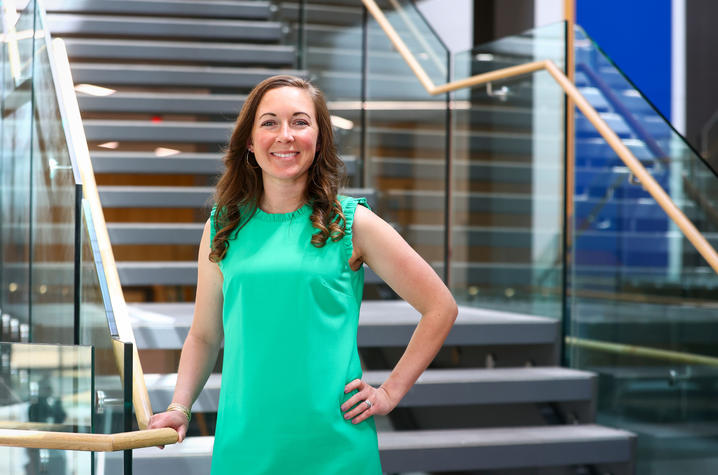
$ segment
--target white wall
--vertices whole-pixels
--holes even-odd
[[[442,40],[452,52],[458,52],[467,50],[472,48],[473,44],[473,0],[421,0],[418,4],[419,9],[428,20]]]
[[[561,21],[563,20],[563,4],[564,2],[556,0],[534,0],[534,25],[538,27]]]

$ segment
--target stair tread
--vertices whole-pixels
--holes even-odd
[[[181,72],[200,72],[208,74],[216,72],[219,73],[266,73],[270,75],[278,74],[279,68],[240,67],[212,66],[162,65],[156,64],[151,65],[139,64],[96,63],[83,63],[73,62],[70,67],[74,70],[97,70],[120,71],[165,71],[174,73]],[[304,74],[302,71],[287,69],[280,69],[283,73],[296,75],[300,76]]]
[[[182,50],[189,48],[200,48],[210,50],[235,51],[268,51],[293,52],[295,47],[283,45],[229,42],[217,42],[181,41],[145,40],[123,39],[98,39],[76,38],[67,38],[63,40],[69,48],[76,45],[90,45],[119,47],[126,48],[130,47],[137,48],[160,48]]]
[[[519,367],[517,368],[485,369],[470,368],[460,369],[428,369],[419,378],[408,394],[402,400],[399,406],[406,407],[449,406],[473,404],[497,404],[572,401],[589,401],[593,398],[595,377],[594,373],[559,367]],[[171,402],[178,374],[146,374],[145,379],[152,402],[152,406],[157,410],[161,410]],[[201,393],[193,405],[193,412],[217,412],[219,393],[221,382],[221,374],[211,374]],[[378,386],[384,382],[391,371],[366,370],[363,374],[363,380],[372,385]]]
[[[249,89],[265,78],[279,74],[288,74],[302,77],[306,76],[306,72],[284,67],[270,68],[246,67],[192,66],[145,64],[71,63],[73,79],[77,82],[88,82],[99,85],[139,85],[157,87],[177,86],[206,88],[215,86],[234,89]]]
[[[476,452],[475,449],[484,449],[511,448],[512,456],[504,466],[520,466],[524,463],[522,450],[534,452],[536,445],[540,445],[542,451],[546,451],[548,445],[574,447],[578,444],[588,443],[592,445],[600,441],[609,441],[620,442],[624,450],[603,450],[595,454],[594,462],[603,461],[628,461],[630,457],[630,445],[635,438],[634,433],[593,424],[529,427],[456,429],[447,430],[378,431],[379,450],[383,457],[392,452],[411,451],[417,453],[424,450],[436,454],[444,449],[461,449],[473,452],[489,454],[484,451]],[[135,449],[132,454],[135,459],[160,458],[168,458],[203,455],[210,457],[215,437],[209,436],[187,437],[183,443],[168,446],[163,450],[154,447]],[[478,458],[471,461],[475,469],[483,466],[484,460]]]
[[[80,27],[80,31],[91,23],[126,24],[137,24],[161,26],[185,26],[221,28],[243,28],[272,29],[281,27],[281,23],[274,21],[264,21],[260,22],[251,20],[235,19],[201,18],[203,19],[176,17],[154,17],[125,15],[119,16],[96,14],[56,13],[48,13],[48,22],[54,34],[53,25],[64,21],[68,23],[76,20]],[[217,36],[216,31],[208,32],[208,36]]]
[[[174,326],[178,324],[191,324],[192,317],[194,310],[194,303],[128,303],[129,316],[136,322],[132,326]],[[416,324],[422,316],[405,301],[384,301],[366,300],[361,303],[360,318],[360,324],[382,325],[387,326],[402,324]],[[519,313],[508,312],[489,309],[459,306],[459,313],[455,325],[497,324],[506,325],[517,325],[526,324],[556,326],[555,319]],[[139,262],[132,265],[151,265],[154,263],[145,263]],[[178,265],[177,261],[167,263]]]
[[[204,0],[200,3],[174,0],[125,0],[121,1],[111,0],[46,0],[44,6],[48,12],[95,12],[125,14],[155,14],[199,17],[204,16],[213,17],[213,16],[261,19],[267,19],[270,14],[270,1],[248,1]]]
[[[553,319],[524,314],[460,306],[456,322],[446,341],[447,345],[555,344],[558,335],[558,321]],[[192,321],[194,303],[129,303],[128,309],[139,348],[181,348]],[[421,316],[417,311],[404,301],[378,301],[366,300],[361,304],[358,333],[359,346],[403,346],[407,344]],[[170,262],[169,271],[189,271],[197,266],[195,262],[188,261],[184,263]],[[139,270],[151,270],[155,263],[128,263],[118,262],[118,269],[121,273],[124,265],[136,265]],[[374,282],[374,278],[367,272],[367,282]]]
[[[523,381],[529,380],[543,382],[561,380],[589,380],[595,377],[594,373],[586,371],[556,366],[544,367],[491,368],[427,369],[417,380],[416,385],[443,384],[456,384],[473,382],[496,383]],[[144,374],[148,390],[175,388],[177,373],[170,374]],[[362,378],[370,384],[382,381],[390,374],[390,370],[365,370]],[[204,387],[219,389],[221,382],[221,374],[212,373]]]

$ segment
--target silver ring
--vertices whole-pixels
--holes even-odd
[[[362,401],[367,405],[368,410],[369,409],[374,405],[368,400],[364,400],[366,401]]]

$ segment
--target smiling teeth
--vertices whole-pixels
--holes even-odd
[[[289,153],[272,153],[276,156],[282,158],[288,158],[293,157],[296,153],[297,152],[293,152]]]

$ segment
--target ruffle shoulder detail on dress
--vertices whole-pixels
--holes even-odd
[[[358,205],[361,205],[371,210],[366,198],[361,197],[357,198],[345,196],[339,196],[340,201],[345,220],[345,234],[342,240],[343,240],[349,259],[352,256],[353,252],[352,231],[355,212]]]

